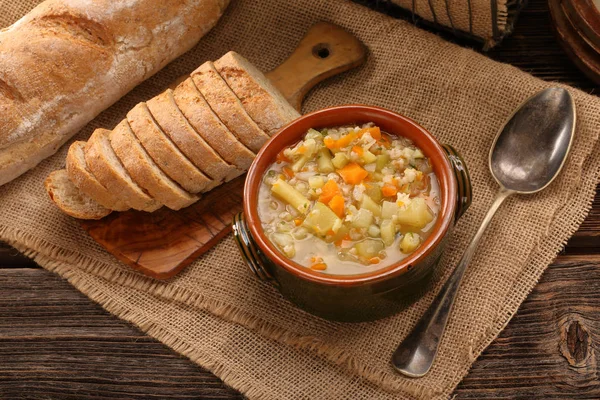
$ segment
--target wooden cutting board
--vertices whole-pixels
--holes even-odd
[[[112,214],[98,221],[81,221],[82,226],[95,241],[124,263],[156,279],[167,279],[172,277],[213,246],[231,230],[232,217],[242,210],[243,187],[245,175],[218,187],[203,196],[201,200],[189,207],[178,211],[174,211],[164,207],[153,213],[130,211]],[[299,112],[303,98],[310,89],[325,79],[360,65],[367,59],[367,49],[358,39],[338,26],[323,21],[311,27],[292,54],[278,67],[265,75]]]

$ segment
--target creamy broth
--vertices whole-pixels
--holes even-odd
[[[436,221],[440,206],[439,185],[427,157],[407,139],[389,135],[371,123],[360,126],[350,126],[308,131],[303,140],[281,152],[274,163],[268,168],[259,189],[258,213],[266,236],[283,255],[308,268],[330,274],[360,274],[386,267],[407,257],[415,251],[429,235]]]

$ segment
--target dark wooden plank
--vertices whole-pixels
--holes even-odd
[[[499,337],[485,351],[456,390],[457,399],[513,398],[543,399],[564,399],[573,398],[600,399],[600,382],[598,375],[600,332],[600,256],[586,256],[562,256],[547,270],[540,282]]]
[[[68,399],[157,398],[190,399],[194,398],[239,399],[243,397],[223,384],[219,379],[127,323],[106,313],[102,308],[74,289],[65,281],[42,269],[0,269],[0,399]]]
[[[123,397],[134,398],[242,398],[224,385],[218,379],[121,320],[109,315],[65,282],[43,269],[0,269],[0,395],[1,399],[20,398],[81,398],[107,399]],[[600,382],[597,377],[598,351],[600,340],[600,256],[562,256],[552,265],[506,329],[475,363],[472,370],[456,391],[457,399],[512,398],[600,398]]]

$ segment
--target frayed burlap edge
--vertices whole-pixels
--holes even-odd
[[[209,298],[181,287],[174,287],[167,281],[151,280],[132,271],[115,270],[113,266],[99,262],[88,257],[50,244],[44,240],[8,227],[0,227],[0,238],[50,271],[62,276],[61,263],[76,265],[79,269],[117,284],[147,293],[170,301],[174,301],[204,310],[216,316],[254,331],[265,337],[296,348],[310,351],[326,361],[338,365],[389,392],[402,392],[419,397],[428,397],[443,393],[442,388],[433,388],[409,381],[398,381],[397,375],[377,370],[357,359],[351,354],[345,351],[333,348],[319,338],[299,335],[240,310],[234,306]],[[79,286],[73,285],[81,290]]]

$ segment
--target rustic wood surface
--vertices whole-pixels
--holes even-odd
[[[164,398],[185,399],[199,398],[230,399],[243,398],[240,394],[222,384],[220,380],[128,324],[110,315],[56,276],[37,267],[14,250],[0,244],[0,399]],[[502,333],[474,364],[472,370],[456,390],[456,399],[513,398],[534,399],[600,399],[600,380],[598,376],[600,336],[600,195],[597,194],[591,213],[564,251],[544,274],[540,282]],[[547,6],[543,0],[532,0],[524,11],[513,35],[488,55],[494,59],[512,64],[544,79],[565,82],[594,94],[596,86],[577,70],[556,42],[550,25]],[[390,12],[403,16],[407,14],[385,7]]]

